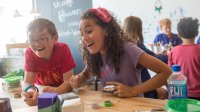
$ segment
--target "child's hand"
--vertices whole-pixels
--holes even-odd
[[[74,88],[79,88],[81,85],[81,79],[80,75],[73,75],[70,80],[71,87]]]
[[[118,82],[108,82],[105,84],[111,85],[115,85],[114,88],[114,95],[118,96],[119,97],[130,97],[137,96],[139,95],[135,92],[134,94],[132,89],[134,88],[131,87]]]
[[[40,94],[36,91],[31,91],[27,92],[24,92],[22,95],[26,98],[24,100],[26,103],[27,104],[30,106],[34,106],[37,105],[37,99],[39,95]]]

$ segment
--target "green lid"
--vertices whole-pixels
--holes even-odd
[[[14,77],[10,77],[3,79],[7,82],[12,83],[18,82],[24,77],[22,76],[12,76]]]
[[[166,104],[165,108],[167,111],[168,112],[200,112],[200,101],[191,99],[175,99],[171,100],[168,100],[167,104]]]
[[[104,101],[104,107],[112,107],[113,105],[114,104],[110,101]]]

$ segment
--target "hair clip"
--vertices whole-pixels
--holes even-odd
[[[94,12],[96,15],[97,16],[104,22],[107,23],[109,23],[112,17],[111,16],[108,11],[104,8],[98,7],[100,8],[90,8],[89,11]]]

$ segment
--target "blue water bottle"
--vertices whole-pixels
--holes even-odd
[[[172,68],[173,73],[172,74],[168,79],[167,81],[168,83],[168,99],[179,99],[183,98],[181,99],[187,98],[187,78],[180,72],[181,70],[181,66],[179,65],[173,65]]]

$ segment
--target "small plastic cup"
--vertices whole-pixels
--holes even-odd
[[[21,85],[23,77],[24,76],[12,76],[14,77],[10,77],[3,79],[2,85],[3,91],[13,94],[17,93],[21,93],[22,91],[22,83]]]

